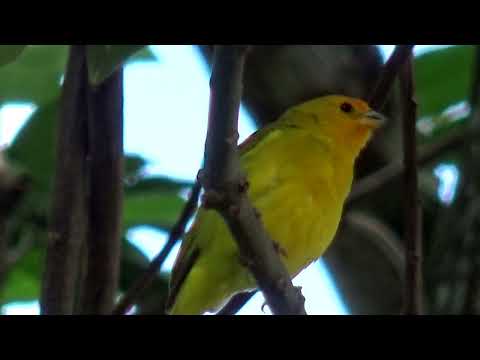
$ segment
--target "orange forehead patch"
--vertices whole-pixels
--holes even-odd
[[[359,99],[357,99],[351,98],[353,99],[349,99],[349,100],[356,110],[360,112],[366,112],[370,110],[370,108],[368,104],[364,101]]]

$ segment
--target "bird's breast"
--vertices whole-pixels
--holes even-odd
[[[255,202],[255,206],[259,209],[268,232],[272,237],[285,251],[286,255],[284,259],[289,270],[292,274],[296,274],[311,262],[319,258],[330,244],[336,232],[341,216],[343,205],[349,186],[349,180],[337,178],[333,174],[327,175],[323,170],[307,169],[298,169],[291,174],[305,174],[301,176],[286,176],[277,182],[274,188]]]

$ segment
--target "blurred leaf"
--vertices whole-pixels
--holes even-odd
[[[474,47],[469,45],[467,46],[456,46],[424,54],[415,59],[415,68],[417,92],[417,96],[419,103],[419,116],[436,115],[441,113],[449,106],[469,98],[471,83],[474,54]]]
[[[39,298],[40,294],[42,270],[44,259],[44,253],[39,247],[34,247],[22,258],[14,265],[8,276],[0,298],[2,304],[17,301],[31,301]]]
[[[185,201],[179,196],[179,192],[186,187],[191,187],[193,184],[186,182],[179,182],[163,177],[154,177],[150,178],[145,178],[126,188],[126,192],[124,210],[124,223],[127,228],[142,225],[148,225],[160,227],[164,229],[169,229],[176,221],[178,216],[183,208]]]
[[[124,173],[127,178],[131,177],[140,176],[141,175],[141,171],[146,164],[147,162],[143,157],[135,154],[131,154],[129,155],[125,155],[125,168]]]
[[[157,226],[163,229],[170,229],[176,221],[184,205],[184,200],[174,193],[158,193],[144,191],[146,192],[136,192],[132,194],[126,194],[124,202],[124,226],[128,228],[136,226],[145,225]]]
[[[123,237],[122,242],[122,260],[120,282],[120,289],[124,290],[128,288],[136,279],[147,267],[149,263],[149,259],[134,245],[127,240],[126,237]]]
[[[42,105],[55,99],[58,98],[61,89],[60,82],[61,77],[64,73],[65,66],[67,59],[68,49],[68,45],[28,45],[20,55],[15,62],[13,62],[0,68],[0,98],[2,102],[31,102],[37,105]]]
[[[47,105],[40,107],[32,116],[20,131],[7,151],[8,158],[18,164],[26,170],[33,180],[33,190],[45,192],[49,191],[54,170],[56,141],[56,137],[55,132],[59,107],[59,101],[55,101]]]
[[[148,178],[144,178],[132,185],[127,188],[127,192],[130,194],[135,193],[151,192],[149,191],[156,192],[171,193],[178,194],[181,190],[185,188],[192,187],[194,183],[188,182],[177,181],[164,177],[150,177]]]
[[[0,66],[2,66],[12,62],[20,55],[27,45],[0,45]]]
[[[127,63],[131,63],[139,61],[158,61],[158,58],[152,52],[149,46],[145,46],[139,51],[133,54],[127,61]]]
[[[45,185],[50,183],[53,176],[56,151],[56,129],[59,106],[59,101],[55,101],[36,110],[21,129],[11,145],[7,150],[9,159],[19,164],[32,174],[39,184],[45,189]],[[125,175],[128,176],[140,175],[141,169],[145,166],[146,162],[144,158],[138,155],[125,155]]]
[[[140,50],[144,49],[146,45],[89,45],[87,55],[89,75],[89,80],[92,85],[98,85],[104,81],[107,78],[120,66],[128,59],[132,56],[137,53],[136,60],[141,59],[155,59],[149,51],[142,51],[140,54]]]
[[[148,258],[134,245],[124,238],[122,240],[122,258],[120,280],[120,290],[124,292],[143,274],[149,264]],[[164,304],[168,291],[168,278],[165,273],[161,273],[155,278],[153,282],[139,300],[139,305],[140,309],[145,308],[145,302],[148,300],[149,305],[152,302],[156,304],[163,309]]]
[[[133,244],[125,237],[123,237],[122,242],[122,258],[130,263],[134,264],[143,268],[146,269],[150,261],[138,247]]]

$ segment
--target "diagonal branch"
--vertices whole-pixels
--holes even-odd
[[[398,178],[404,174],[405,166],[400,162],[394,162],[384,167],[370,175],[357,181],[354,185],[347,201],[349,205],[355,202],[385,186],[390,182]],[[417,166],[423,166],[436,159],[440,156],[449,151],[457,149],[474,140],[480,137],[480,131],[473,132],[466,130],[458,130],[445,136],[434,144],[423,146],[418,155],[417,162]]]
[[[402,65],[411,53],[414,45],[400,45],[395,48],[393,53],[385,65],[377,85],[369,100],[370,106],[375,109],[380,110],[386,101],[389,91],[393,84],[394,80]],[[351,201],[371,191],[371,188],[375,189],[390,180],[392,176],[394,177],[401,173],[402,169],[397,166],[392,167],[394,168],[386,169],[385,174],[380,177],[368,178],[369,181],[364,183],[358,190],[358,194],[354,194],[350,196],[348,201]],[[247,294],[242,294],[232,299],[221,311],[220,314],[229,314],[237,312],[250,298]],[[352,192],[356,192],[354,188]]]
[[[251,298],[255,295],[257,291],[253,291],[249,292],[244,292],[236,295],[215,315],[235,315]]]
[[[406,262],[405,301],[404,308],[405,314],[418,315],[422,313],[422,286],[421,257],[422,237],[421,210],[418,183],[416,143],[416,130],[417,104],[414,98],[415,94],[414,84],[413,63],[413,58],[411,55],[405,64],[400,75],[400,80],[402,95],[403,123],[403,134],[404,162],[405,170],[404,174],[405,188],[405,238]]]
[[[141,295],[152,283],[164,262],[177,242],[182,236],[185,230],[187,224],[196,209],[201,187],[197,180],[193,188],[190,196],[178,220],[170,232],[168,240],[166,244],[158,255],[154,258],[145,272],[136,280],[116,306],[113,312],[114,315],[121,315],[127,313],[131,308],[135,302]]]
[[[369,104],[373,109],[380,110],[382,109],[387,99],[390,90],[396,77],[402,66],[411,54],[414,45],[397,45],[384,67],[378,83],[372,95],[369,100]]]
[[[237,146],[238,134],[238,115],[242,92],[243,72],[247,46],[236,45],[234,46],[216,46],[211,84],[209,123],[205,151],[205,170],[201,179],[205,192],[205,203],[208,207],[215,208],[224,218],[239,248],[240,254],[248,268],[256,279],[259,288],[263,293],[273,314],[305,314],[304,299],[297,288],[293,286],[288,272],[276,253],[273,241],[269,237],[256,211],[252,206],[247,196],[248,183],[241,169]]]

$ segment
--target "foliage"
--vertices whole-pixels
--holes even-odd
[[[35,104],[37,108],[7,150],[8,159],[18,170],[27,174],[31,180],[31,185],[27,196],[11,220],[12,233],[41,224],[36,233],[29,232],[25,235],[33,238],[29,249],[14,265],[9,273],[0,298],[0,304],[17,301],[31,301],[39,298],[41,278],[46,245],[47,222],[50,206],[52,182],[55,165],[56,141],[56,124],[59,107],[60,81],[66,61],[67,47],[62,45],[52,46],[35,46],[29,45],[22,49],[13,49],[8,46],[0,47],[0,64],[11,63],[0,68],[0,97],[4,103],[21,101]],[[145,177],[143,169],[148,161],[137,155],[125,155],[125,191],[124,212],[125,234],[132,227],[146,224],[164,229],[170,228],[184,203],[179,191],[192,185],[188,183],[175,181],[165,178]],[[153,61],[154,57],[148,49],[142,46],[110,45],[107,52],[99,48],[105,45],[93,46],[92,56],[89,60],[94,63],[96,74],[92,80],[97,84],[107,77],[111,72],[128,58],[130,62],[141,61]],[[123,236],[121,291],[148,265],[148,259]],[[166,279],[158,278],[156,287],[166,289]]]
[[[27,252],[14,264],[0,293],[0,304],[9,302],[34,300],[39,298],[42,271],[46,245],[47,222],[50,206],[50,196],[55,160],[55,143],[56,125],[61,89],[61,81],[67,59],[68,45],[0,45],[0,105],[15,102],[33,103],[37,108],[7,151],[8,159],[20,170],[28,174],[32,181],[28,194],[12,217],[11,232],[33,237]],[[148,225],[167,230],[173,225],[184,203],[179,193],[192,185],[165,178],[144,176],[144,167],[148,161],[137,155],[125,155],[125,166],[124,230],[120,290],[124,291],[148,264],[148,259],[126,239],[126,232],[134,226]],[[445,109],[458,102],[468,100],[472,78],[473,46],[457,46],[425,54],[416,58],[415,62],[418,98],[421,117],[440,118]],[[153,56],[144,45],[90,45],[88,51],[89,78],[92,84],[98,85],[104,80],[119,66],[128,61],[153,61]],[[442,206],[434,196],[437,184],[429,167],[421,172],[422,191],[428,200],[426,227],[427,237],[434,233],[436,214]],[[400,235],[402,230],[398,215],[398,208],[391,203],[377,210]],[[441,137],[443,133],[459,126],[463,122],[437,121],[427,142],[432,142]],[[166,289],[166,279],[158,276],[153,291],[164,297]],[[389,210],[394,214],[389,218]],[[459,159],[454,153],[452,158]]]

